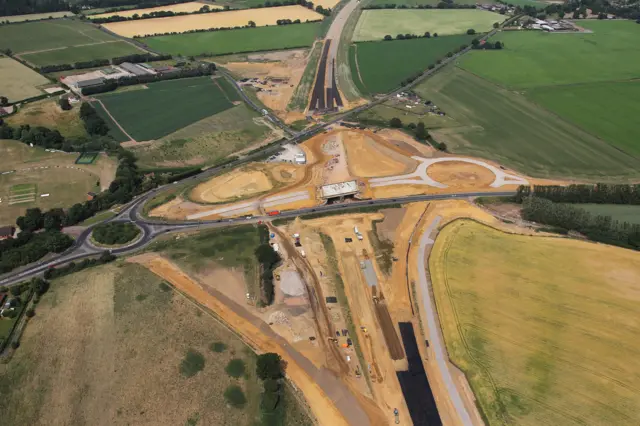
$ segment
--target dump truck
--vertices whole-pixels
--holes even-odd
[[[275,216],[280,214],[280,211],[278,210],[273,210],[275,211],[271,211],[267,212],[267,215],[270,216]]]

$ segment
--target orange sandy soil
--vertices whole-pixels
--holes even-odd
[[[303,190],[308,190],[313,198],[308,200],[272,206],[266,210],[287,210],[318,205],[323,201],[315,198],[317,188],[325,184],[357,179],[361,187],[360,198],[390,198],[409,195],[484,191],[493,192],[502,192],[516,189],[518,185],[508,185],[498,188],[491,188],[494,177],[490,171],[480,166],[461,162],[437,163],[428,168],[427,174],[436,180],[449,186],[445,188],[436,188],[425,185],[395,185],[371,188],[368,184],[368,178],[375,176],[388,176],[405,174],[413,171],[418,163],[410,157],[417,155],[425,157],[449,157],[453,155],[435,151],[397,130],[386,130],[376,133],[339,127],[333,130],[317,135],[300,145],[307,155],[307,165],[297,167],[305,172],[303,177],[296,176],[295,183],[289,182],[276,189],[242,201],[258,201],[270,196]],[[177,199],[166,205],[154,209],[151,215],[177,219],[183,219],[186,215],[209,210],[211,206],[203,206],[181,199]],[[213,191],[221,191],[216,188],[223,180],[239,172],[233,171],[226,175],[215,177],[209,184]],[[246,186],[240,185],[236,188],[222,190],[229,196],[235,194],[248,195]],[[561,182],[529,179],[532,184],[561,184]],[[238,174],[235,182],[241,182],[245,179]],[[223,197],[217,197],[217,201],[224,202]],[[276,166],[269,165],[261,167],[271,168]],[[255,167],[255,163],[251,163],[248,167]],[[509,169],[508,173],[517,174]],[[245,176],[250,181],[251,176]]]
[[[376,314],[372,297],[372,290],[366,283],[359,262],[370,256],[378,281],[378,292],[383,291],[386,298],[388,293],[400,309],[409,309],[410,305],[401,306],[402,292],[406,292],[406,286],[396,289],[380,270],[376,260],[374,250],[370,242],[369,233],[372,229],[372,220],[381,220],[384,216],[380,213],[373,214],[357,214],[320,218],[301,222],[304,227],[314,228],[331,237],[335,245],[339,269],[344,285],[354,324],[367,366],[371,365],[371,384],[375,402],[382,412],[385,423],[395,424],[394,407],[399,410],[400,424],[412,424],[396,374],[397,370],[406,370],[407,366],[406,359],[396,361],[392,360]],[[354,233],[354,226],[358,226],[359,230],[365,237],[361,242],[356,239]],[[353,243],[345,243],[344,238],[348,236],[353,238]],[[366,327],[366,332],[360,327]]]
[[[304,114],[293,114],[287,110],[287,106],[303,74],[308,61],[308,50],[292,50],[281,52],[276,56],[277,60],[269,60],[274,57],[273,53],[260,55],[256,54],[248,56],[248,62],[229,62],[224,66],[236,74],[249,78],[258,78],[262,81],[266,80],[266,84],[252,83],[256,87],[263,89],[257,92],[257,96],[265,105],[279,116],[289,122],[304,118]],[[268,81],[272,78],[282,79],[282,82]]]
[[[140,20],[109,23],[103,25],[106,29],[124,37],[143,36],[170,32],[183,33],[191,30],[215,28],[230,28],[238,26],[246,26],[249,21],[254,21],[257,26],[276,25],[278,19],[302,20],[300,22],[323,20],[323,15],[298,5],[254,9],[234,10],[214,13],[198,14]]]
[[[290,355],[275,341],[267,337],[256,324],[247,321],[239,314],[202,288],[202,286],[187,275],[174,264],[157,254],[143,254],[129,259],[129,261],[140,264],[146,267],[152,272],[171,283],[176,289],[216,314],[248,343],[260,352],[274,352],[279,353],[287,364],[286,371],[287,375],[297,387],[305,396],[313,413],[322,425],[348,425],[346,421],[341,415],[333,403],[316,383]]]

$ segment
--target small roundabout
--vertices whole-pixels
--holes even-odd
[[[102,223],[93,228],[87,242],[90,246],[96,249],[105,249],[110,250],[125,249],[135,245],[143,239],[147,233],[146,229],[132,222],[111,221],[113,222]]]

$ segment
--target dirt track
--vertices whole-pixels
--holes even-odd
[[[154,273],[165,279],[181,292],[216,314],[246,341],[260,352],[275,352],[280,354],[287,363],[286,374],[304,394],[315,416],[322,425],[367,425],[371,423],[359,400],[350,393],[347,387],[326,370],[317,368],[282,338],[275,333],[261,320],[253,315],[245,308],[239,305],[219,292],[210,288],[204,288],[179,269],[176,265],[156,254],[145,254],[128,259],[130,261],[142,264]]]

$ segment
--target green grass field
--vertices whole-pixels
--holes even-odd
[[[10,102],[14,102],[44,94],[38,87],[52,83],[47,79],[26,66],[11,58],[7,57],[0,57],[0,93],[8,98]]]
[[[158,139],[205,118],[233,107],[232,101],[237,99],[237,95],[223,78],[213,80],[208,76],[203,77],[165,81],[149,84],[147,89],[113,93],[97,96],[122,127],[137,141],[142,141]]]
[[[170,134],[150,145],[129,148],[136,154],[140,166],[149,168],[162,167],[200,166],[211,164],[233,153],[251,146],[262,141],[267,137],[271,130],[267,127],[256,122],[259,117],[258,113],[248,108],[244,103],[196,122]]]
[[[32,22],[21,24],[0,26],[0,49],[11,49],[14,54],[75,46],[86,44],[117,40],[118,39],[100,30],[95,26],[78,21],[61,19],[48,21]]]
[[[555,87],[536,88],[528,92],[527,96],[544,107],[593,134],[608,142],[625,152],[636,157],[640,162],[640,143],[638,132],[638,120],[640,116],[640,80],[623,82],[611,82]]]
[[[503,32],[493,38],[505,42],[505,49],[498,51],[474,51],[464,57],[461,62],[462,67],[475,74],[507,87],[515,89],[526,89],[541,86],[554,86],[581,83],[631,79],[640,77],[640,55],[636,54],[640,37],[640,26],[632,21],[611,21],[581,20],[580,24],[594,33],[554,34],[539,31]]]
[[[92,45],[73,47],[59,49],[30,54],[21,55],[21,58],[37,66],[64,64],[72,64],[76,62],[93,60],[98,59],[107,59],[139,53],[145,53],[144,51],[125,41],[110,42]]]
[[[198,33],[163,36],[146,38],[142,41],[152,49],[158,51],[175,55],[179,54],[196,56],[202,54],[222,55],[227,54],[256,51],[275,50],[299,47],[307,47],[312,45],[320,28],[320,23],[307,23],[292,25],[263,27]]]
[[[640,206],[636,205],[626,205],[604,204],[575,204],[574,206],[584,209],[594,215],[610,216],[615,220],[622,222],[627,222],[636,224],[640,224]]]
[[[640,279],[640,257],[634,251],[582,241],[550,237],[537,237],[507,234],[472,221],[458,220],[446,226],[438,235],[429,260],[433,291],[449,357],[465,374],[470,383],[487,425],[519,425],[523,426],[640,425],[640,390],[636,384],[640,373],[640,346],[636,337],[640,331]]]
[[[453,51],[463,45],[469,45],[474,36],[462,35],[455,36],[444,36],[436,38],[422,38],[414,39],[357,43],[351,46],[350,56],[352,77],[362,94],[385,93],[400,86],[402,81],[426,70],[429,65],[435,64],[437,60],[445,57],[447,53]],[[392,63],[395,66],[387,66]]]
[[[387,34],[394,37],[398,34],[411,34],[422,35],[427,31],[441,35],[465,34],[468,29],[474,29],[477,33],[489,31],[494,23],[504,21],[504,16],[495,13],[473,9],[457,10],[450,9],[446,10],[411,10],[364,10],[358,22],[353,37],[353,41],[361,41],[382,40]]]
[[[459,125],[432,131],[432,135],[440,142],[445,142],[451,152],[492,159],[531,176],[540,177],[574,178],[605,181],[637,178],[640,174],[638,160],[531,102],[526,97],[500,87],[458,68],[451,68],[439,73],[417,86],[415,90],[425,99],[430,99]]]

